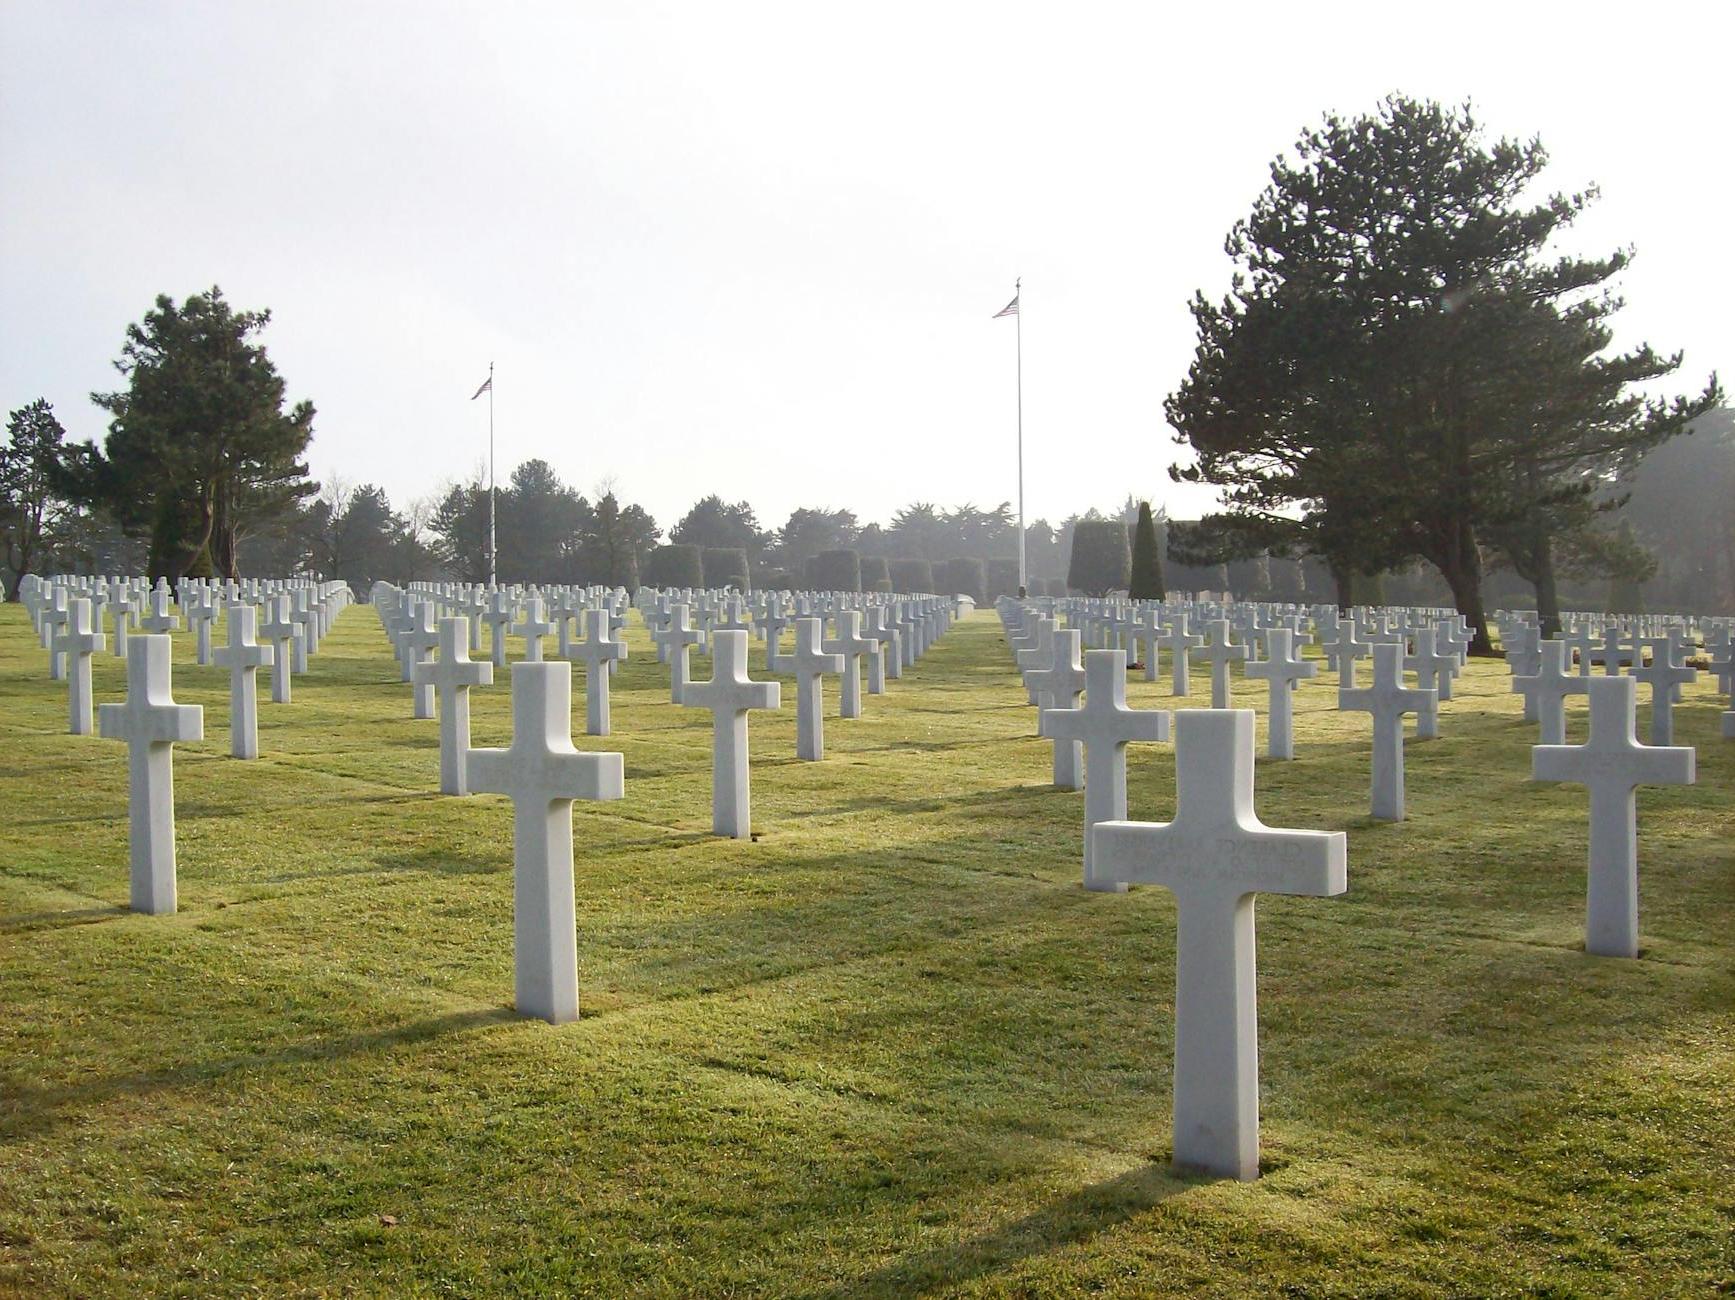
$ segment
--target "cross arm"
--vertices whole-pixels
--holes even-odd
[[[1159,884],[1179,893],[1221,890],[1237,896],[1258,892],[1330,897],[1347,889],[1345,833],[1285,830],[1259,825],[1188,830],[1174,823],[1098,822],[1092,831],[1092,870],[1106,879],[1128,883]]]

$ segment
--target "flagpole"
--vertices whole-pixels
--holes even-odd
[[[488,579],[490,588],[496,584],[496,498],[495,473],[494,394],[492,381],[494,376],[494,364],[491,360],[488,384],[489,406],[489,518],[488,553]]]
[[[1018,461],[1018,595],[1021,600],[1026,598],[1028,585],[1027,579],[1024,501],[1024,468],[1022,426],[1022,380],[1021,335],[1022,306],[1021,299],[1021,276],[1015,282],[1015,302],[1019,305],[1015,316],[1017,339],[1017,403]]]

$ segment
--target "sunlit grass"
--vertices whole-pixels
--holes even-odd
[[[965,621],[855,723],[827,717],[825,763],[793,760],[793,708],[752,717],[755,844],[709,836],[709,714],[676,708],[637,617],[613,692],[614,737],[584,737],[582,669],[574,685],[575,743],[625,753],[627,799],[575,810],[582,1021],[559,1029],[511,1015],[511,806],[496,797],[438,797],[436,725],[417,721],[373,612],[347,611],[287,707],[261,703],[261,760],[228,759],[227,678],[176,637],[176,698],[205,706],[206,741],[176,751],[181,912],[161,919],[126,912],[125,749],[65,733],[65,691],[15,605],[0,611],[0,1285],[21,1295],[289,1293],[1018,1294],[1696,1294],[1735,1284],[1735,850],[1735,744],[1719,740],[1710,684],[1688,688],[1676,738],[1699,747],[1699,785],[1641,792],[1641,961],[1583,955],[1585,792],[1527,782],[1531,741],[1501,664],[1473,663],[1434,740],[1408,746],[1409,821],[1368,820],[1367,715],[1338,715],[1329,671],[1299,693],[1295,763],[1259,763],[1259,813],[1269,824],[1350,831],[1350,892],[1338,900],[1262,899],[1259,912],[1264,1177],[1254,1185],[1176,1179],[1167,1172],[1174,908],[1164,890],[1095,896],[1078,888],[1082,794],[1058,791],[992,614]],[[1173,810],[1173,753],[1166,744],[1131,750],[1131,815],[1162,820]],[[473,693],[475,743],[506,743],[510,700],[504,685]],[[1132,676],[1131,702],[1172,708],[1168,687]],[[98,697],[120,697],[121,661],[97,658]],[[1264,707],[1264,683],[1237,683],[1236,703]],[[1195,671],[1192,706],[1208,703],[1209,673]]]

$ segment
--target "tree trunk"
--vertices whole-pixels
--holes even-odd
[[[6,601],[15,603],[18,599],[23,577],[30,573],[32,560],[32,548],[28,543],[15,540],[7,545],[5,558],[7,566],[11,571],[11,575],[6,582]]]
[[[1339,615],[1345,615],[1353,606],[1353,574],[1347,569],[1336,563],[1330,563],[1329,568],[1335,591],[1335,597]]]
[[[236,559],[236,540],[233,528],[223,527],[213,528],[211,540],[212,569],[215,575],[235,579],[239,577]]]
[[[1541,634],[1543,638],[1554,638],[1560,635],[1561,625],[1556,577],[1553,561],[1551,540],[1544,536],[1533,557],[1535,574],[1531,578],[1536,594]]]
[[[1468,622],[1472,635],[1469,651],[1471,655],[1492,656],[1493,650],[1482,602],[1481,584],[1482,578],[1480,557],[1470,524],[1461,522],[1452,528],[1451,534],[1438,554],[1431,558],[1452,590],[1456,609]]]

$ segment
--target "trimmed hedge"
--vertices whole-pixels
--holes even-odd
[[[935,592],[934,576],[929,560],[916,558],[899,558],[888,561],[889,579],[895,592],[909,594]]]
[[[1135,600],[1163,600],[1166,594],[1156,526],[1149,501],[1140,503],[1131,552],[1129,597]]]
[[[885,556],[861,556],[860,561],[862,586],[864,590],[881,590],[880,583],[889,584],[890,579]],[[888,584],[883,590],[891,590]]]
[[[656,547],[648,555],[644,569],[645,580],[648,585],[666,588],[696,588],[704,586],[704,573],[700,547],[688,544],[670,544]]]
[[[985,590],[989,601],[996,600],[1003,595],[1016,597],[1018,585],[1018,567],[1016,559],[1006,558],[990,559],[986,567]]]
[[[1100,598],[1115,590],[1124,590],[1129,586],[1131,565],[1127,529],[1120,520],[1087,520],[1079,520],[1074,527],[1067,582],[1070,586],[1089,596]]]
[[[982,561],[971,557],[958,557],[946,560],[935,566],[934,574],[937,585],[937,593],[949,595],[968,595],[978,604],[985,603],[985,575]]]
[[[857,551],[845,548],[821,552],[808,562],[808,581],[811,588],[820,591],[859,592],[862,584],[861,560]]]
[[[749,569],[746,551],[742,548],[705,548],[702,553],[703,586],[710,588],[733,587],[744,593],[750,590]]]

